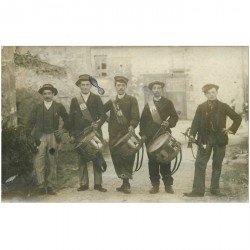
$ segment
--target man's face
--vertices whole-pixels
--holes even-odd
[[[79,88],[80,88],[82,93],[84,94],[88,94],[90,91],[92,85],[91,85],[89,81],[82,81],[81,83],[80,81]]]
[[[44,90],[42,95],[44,100],[44,101],[49,102],[53,100],[54,94],[51,90]]]
[[[127,87],[125,83],[121,82],[116,82],[115,86],[116,90],[119,95],[123,95],[125,93],[126,87]]]
[[[158,98],[159,97],[162,95],[162,86],[158,84],[154,84],[152,88],[152,90],[154,97]]]
[[[216,88],[212,88],[208,90],[205,94],[205,96],[206,96],[208,100],[212,101],[217,99],[218,90],[217,92]]]

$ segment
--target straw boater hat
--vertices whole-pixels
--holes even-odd
[[[207,84],[202,87],[202,92],[206,93],[207,91],[213,88],[215,88],[217,91],[219,88],[219,86],[214,84]]]
[[[78,79],[75,84],[78,86],[79,86],[79,84],[83,81],[90,81],[90,75],[86,74],[82,74],[84,75],[80,75]]]
[[[43,94],[43,91],[46,90],[50,90],[55,94],[53,95],[57,95],[58,91],[52,84],[44,84],[38,91],[39,94]]]
[[[163,88],[165,85],[165,83],[159,81],[156,81],[149,83],[148,88],[152,90],[153,86],[157,84],[158,85],[159,85]]]

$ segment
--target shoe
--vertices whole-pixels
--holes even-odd
[[[107,189],[103,188],[102,185],[96,185],[95,184],[94,189],[99,191],[102,192],[107,192]]]
[[[159,192],[159,186],[154,185],[150,190],[149,193],[151,194],[155,194]]]
[[[184,193],[183,192],[184,196],[189,197],[204,197],[204,194],[203,193],[199,193],[191,192],[189,193]]]
[[[47,190],[47,194],[52,195],[56,195],[56,192],[50,187],[48,187]]]
[[[45,195],[47,193],[45,188],[39,188],[37,193],[40,195]]]
[[[166,185],[165,188],[165,190],[167,193],[174,194],[174,191],[171,185]]]
[[[218,196],[220,197],[227,196],[219,191],[221,190],[210,190],[211,195]]]
[[[130,194],[131,192],[130,185],[124,187],[123,188],[122,192],[126,194]]]
[[[124,188],[124,187],[123,183],[121,186],[116,188],[116,191],[121,192],[123,192]]]
[[[85,191],[89,189],[89,186],[87,185],[83,185],[81,186],[76,190],[79,191]]]

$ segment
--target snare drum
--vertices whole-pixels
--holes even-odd
[[[151,154],[156,157],[157,162],[162,163],[169,162],[173,160],[179,153],[181,150],[181,145],[169,132],[165,132],[165,133],[156,138],[153,142],[149,144],[148,149],[148,153]]]
[[[132,155],[136,154],[139,151],[143,144],[145,140],[142,138],[141,138],[134,133],[133,132],[129,132],[120,139],[119,140],[112,148],[112,150],[121,155],[121,157],[125,158]]]
[[[92,131],[88,133],[83,135],[80,139],[76,147],[75,148],[79,154],[80,153],[86,160],[93,160],[96,156],[98,153],[102,151],[103,145],[102,141],[99,137],[99,135],[94,131]]]

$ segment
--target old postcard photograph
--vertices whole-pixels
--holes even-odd
[[[2,46],[2,55],[2,202],[166,202],[248,202],[248,116],[249,48],[240,46],[213,46],[207,47],[167,46]]]

